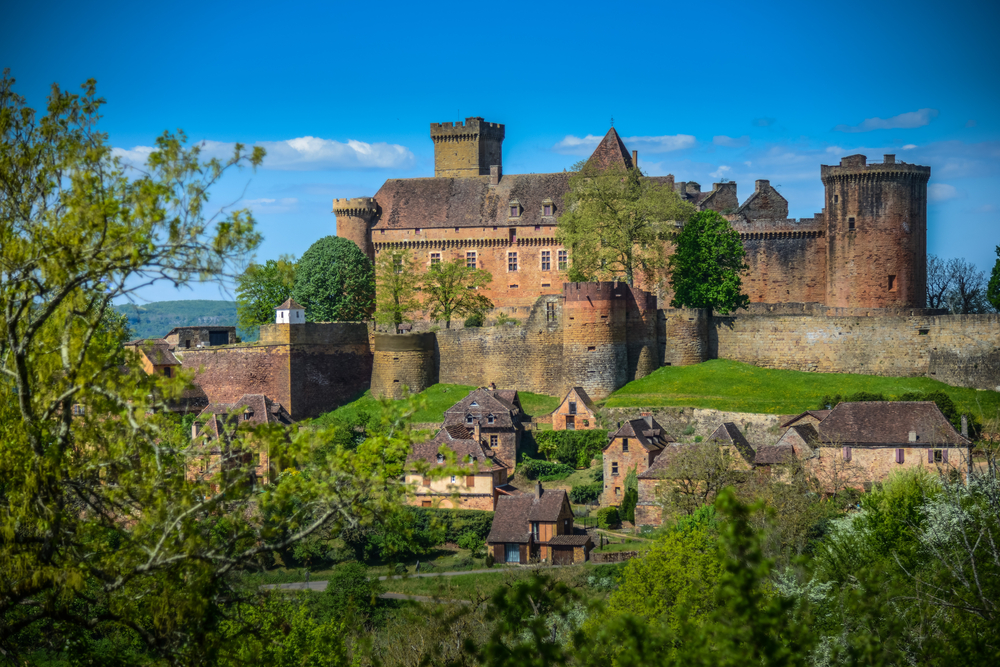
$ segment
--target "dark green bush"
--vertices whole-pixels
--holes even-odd
[[[558,461],[567,465],[580,468],[589,467],[591,460],[595,458],[599,458],[604,447],[607,443],[607,432],[599,429],[593,430],[563,431],[538,431],[533,434],[539,452],[544,454],[550,461]]]
[[[467,328],[478,327],[482,327],[484,324],[484,315],[480,312],[476,312],[469,316],[464,322],[464,326]]]
[[[617,507],[605,507],[598,511],[597,516],[598,526],[603,529],[607,529],[617,527],[620,523],[620,519],[619,512]]]
[[[588,504],[598,500],[603,490],[603,482],[593,482],[595,483],[574,486],[570,492],[570,501],[576,504]]]
[[[564,475],[556,479],[561,479],[575,471],[573,467],[562,463],[533,459],[527,456],[523,456],[521,465],[528,479],[537,479],[546,476]]]

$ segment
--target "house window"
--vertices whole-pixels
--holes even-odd
[[[851,216],[848,220],[849,230],[851,231],[855,230],[855,218]]]
[[[466,256],[467,268],[471,268],[475,269],[477,266],[477,260],[476,251],[468,252],[467,251]]]
[[[895,451],[895,460],[897,464],[903,464],[905,461],[904,449],[898,447]]]
[[[543,250],[541,253],[541,271],[549,271],[551,268],[551,252],[547,250]]]
[[[612,474],[613,476],[617,476],[619,474],[618,469],[618,463],[616,462],[612,462]]]
[[[517,252],[508,252],[508,271],[513,272],[517,271],[518,269]]]
[[[568,410],[569,414],[574,415],[578,414],[577,413],[577,403],[574,401],[570,401],[568,404]]]
[[[589,420],[585,419],[583,421],[583,426],[586,427],[584,428],[589,427]]]
[[[432,507],[432,501],[428,500],[424,500],[422,501],[421,502],[421,506],[424,507]]]
[[[433,266],[441,263],[441,253],[430,253],[430,265]]]
[[[543,206],[543,216],[551,216],[552,214],[552,205],[550,204],[546,204],[544,205]]]
[[[164,375],[168,378],[172,378],[172,372],[170,367],[165,367],[163,370]]]
[[[852,451],[851,447],[844,446],[843,449],[843,460],[846,462],[850,462],[852,458]]]
[[[422,478],[422,485],[425,487],[429,487],[431,483],[430,477],[424,476]]]
[[[519,217],[519,207],[517,206],[511,206],[510,209],[510,217]]]
[[[540,531],[539,524],[538,522],[531,522],[531,530],[533,537],[537,540],[539,539],[539,535]]]
[[[488,424],[493,424],[495,420],[495,419],[494,415],[490,414],[489,416],[488,414],[487,420]]]
[[[948,450],[936,449],[932,450],[928,450],[928,463],[948,463]]]
[[[473,417],[470,413],[469,415],[466,415],[466,424],[468,425],[472,425],[473,423]]]
[[[456,476],[454,475],[453,474],[450,478],[450,482],[451,484],[455,484],[456,482]]]
[[[436,459],[439,464],[444,462],[445,458],[443,454],[439,453],[438,452]]]
[[[512,563],[520,563],[520,554],[519,545],[515,543],[505,543],[505,562]]]
[[[628,452],[629,450],[629,445],[628,438],[622,438],[622,451],[624,452]]]
[[[495,448],[497,446],[498,442],[498,436],[496,435],[491,435],[489,436],[490,440],[490,446],[491,448]]]
[[[74,404],[71,409],[73,415],[81,415],[85,414],[85,410],[84,406],[78,404]]]
[[[570,528],[570,520],[568,519],[564,519],[564,534],[568,533]]]
[[[897,283],[895,275],[888,275],[888,290],[891,292],[896,291],[896,285]]]
[[[568,255],[566,250],[559,250],[557,253],[557,266],[558,270],[563,271],[567,269],[568,261]]]
[[[393,265],[394,273],[401,274],[403,269],[402,262],[402,256],[398,255],[393,255]]]
[[[244,413],[243,418],[244,416],[244,421],[248,421],[253,417],[254,413],[253,411],[249,410]]]
[[[565,426],[566,430],[575,430],[575,417],[570,415],[571,416],[566,416],[565,421]]]
[[[186,339],[185,342],[185,348],[190,349],[191,345],[191,341],[190,339]]]
[[[465,483],[467,487],[472,488],[476,487],[475,486],[475,476],[473,475],[468,475],[467,474]]]
[[[615,490],[615,495],[616,497],[620,496],[621,490],[621,488],[619,487],[615,487],[614,492]]]

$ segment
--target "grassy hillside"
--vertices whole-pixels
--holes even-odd
[[[435,384],[419,394],[426,400],[426,407],[415,414],[412,421],[419,423],[442,422],[444,411],[466,396],[475,387],[465,385],[443,384]],[[334,418],[348,419],[362,410],[379,410],[379,404],[367,390],[363,395],[356,400],[318,418],[318,422],[322,423]],[[537,416],[549,413],[559,404],[560,398],[526,392],[518,392],[522,406],[528,415]]]
[[[117,311],[127,314],[135,338],[164,337],[173,327],[203,325],[236,326],[236,302],[217,300],[176,300],[134,305],[126,304],[116,306]]]
[[[682,367],[663,367],[646,377],[629,383],[610,396],[604,403],[605,407],[682,406],[745,412],[790,414],[817,407],[823,395],[848,395],[860,391],[880,393],[890,397],[909,392],[945,391],[962,411],[977,415],[996,416],[1000,408],[1000,392],[957,388],[927,377],[886,377],[862,375],[818,373],[765,369],[743,363],[725,360],[712,360],[698,365]]]

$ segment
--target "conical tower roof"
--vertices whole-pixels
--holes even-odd
[[[634,165],[630,154],[616,130],[612,126],[590,157],[587,164],[603,170],[613,165],[622,165],[627,168],[633,168]]]

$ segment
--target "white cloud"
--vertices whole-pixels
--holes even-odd
[[[838,146],[831,146],[826,148],[826,152],[830,154],[834,154],[835,155],[844,153],[845,151],[844,149]]]
[[[281,199],[269,198],[245,199],[238,202],[236,206],[242,208],[251,208],[255,214],[266,214],[285,213],[296,210],[298,206],[298,199],[293,197],[291,198],[279,198]]]
[[[866,119],[862,123],[853,126],[842,124],[835,126],[832,130],[841,132],[852,133],[865,132],[883,129],[910,129],[924,126],[929,124],[931,120],[939,115],[939,110],[926,108],[905,113],[886,119],[876,117]]]
[[[693,147],[696,143],[695,137],[691,135],[680,134],[676,135],[623,137],[623,141],[629,149],[636,149],[643,153],[663,153]],[[572,155],[589,156],[601,141],[604,136],[588,135],[581,137],[568,135],[552,147],[555,152]]]
[[[300,171],[313,170],[367,169],[391,168],[402,169],[411,167],[415,161],[414,155],[405,146],[380,142],[374,144],[350,139],[345,142],[309,136],[280,141],[262,141],[255,144],[265,149],[267,153],[262,166],[267,169]],[[204,140],[198,143],[202,157],[206,159],[213,158],[226,159],[232,156],[235,143]],[[146,146],[137,146],[131,149],[115,148],[113,153],[134,166],[141,166],[154,149]]]
[[[743,147],[749,145],[750,139],[748,135],[744,135],[740,137],[731,137],[724,135],[713,136],[713,143],[717,145],[729,147]]]
[[[732,171],[730,167],[725,165],[721,165],[716,171],[709,173],[714,178],[721,178],[726,177],[728,173]]]
[[[752,161],[745,161],[744,163],[747,167],[751,167],[752,165]]]
[[[914,144],[907,144],[903,146],[902,145],[902,150],[911,150],[917,148],[918,148],[918,146]]]
[[[930,200],[939,202],[955,198],[958,196],[958,192],[954,186],[948,184],[938,183],[928,185],[928,195]]]

